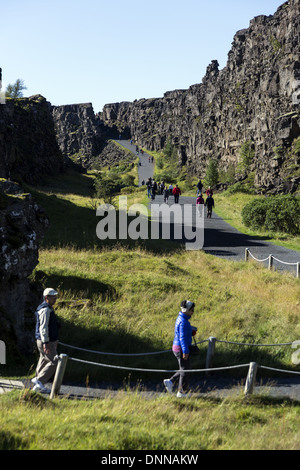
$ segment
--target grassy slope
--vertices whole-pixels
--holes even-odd
[[[269,272],[258,265],[225,261],[199,252],[187,252],[174,244],[134,243],[130,246],[105,244],[96,239],[95,232],[97,219],[91,205],[91,176],[68,174],[33,192],[50,216],[51,227],[46,236],[40,254],[40,261],[33,275],[35,279],[59,289],[60,295],[57,311],[62,321],[61,342],[103,351],[140,352],[170,349],[172,341],[174,322],[182,298],[192,298],[196,303],[196,312],[192,322],[199,327],[198,341],[213,335],[220,339],[256,343],[276,343],[296,340],[300,338],[299,315],[299,281],[291,276]],[[188,449],[280,448],[285,449],[299,448],[299,431],[296,424],[299,419],[299,407],[288,400],[279,402],[259,399],[248,402],[241,398],[234,401],[193,400],[184,403],[168,398],[145,400],[133,395],[128,398],[109,399],[88,403],[56,401],[51,405],[31,395],[18,394],[0,398],[0,447],[17,448]],[[217,343],[215,366],[238,364],[253,361],[270,366],[300,370],[290,362],[293,351],[290,347],[268,348],[247,348]],[[73,352],[72,356],[135,367],[172,369],[176,366],[171,355],[156,356],[145,359],[126,359],[89,356]],[[66,378],[85,380],[121,379],[128,382],[128,373],[118,373],[104,369],[68,366]],[[205,345],[201,347],[202,355],[193,362],[194,368],[204,367],[206,349]],[[183,439],[181,431],[189,422],[189,433]],[[51,423],[44,438],[42,431],[45,421]],[[151,380],[161,382],[162,376],[150,374]],[[132,378],[146,380],[147,376],[142,373]]]

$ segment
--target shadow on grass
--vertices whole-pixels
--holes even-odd
[[[95,294],[103,300],[117,300],[117,293],[115,288],[109,284],[100,282],[99,280],[88,279],[76,276],[64,275],[60,273],[48,274],[40,270],[35,270],[32,281],[41,283],[43,287],[50,285],[54,285],[57,289],[67,291],[75,291],[78,298],[82,294],[85,298],[89,299]],[[62,305],[63,301],[59,300],[57,304]]]
[[[36,200],[44,209],[50,221],[50,225],[41,243],[41,247],[46,248],[61,248],[66,247],[76,249],[96,249],[121,247],[125,249],[133,249],[140,248],[152,254],[178,252],[184,249],[183,243],[175,243],[170,240],[162,239],[157,240],[145,239],[132,240],[128,237],[126,240],[116,239],[109,239],[101,240],[97,237],[96,230],[97,225],[100,221],[100,217],[96,217],[96,210],[88,207],[82,207],[55,195],[49,195],[32,190],[31,192]],[[119,234],[119,211],[116,209],[116,233]],[[134,218],[127,216],[128,226]],[[151,225],[148,220],[148,233],[151,233]]]

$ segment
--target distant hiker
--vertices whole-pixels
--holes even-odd
[[[210,186],[209,186],[207,190],[206,191],[206,195],[208,196],[210,196],[208,195],[213,196],[213,191]]]
[[[183,371],[190,370],[190,347],[192,343],[192,336],[196,333],[197,328],[190,326],[190,319],[194,312],[195,306],[194,302],[185,300],[181,304],[181,308],[175,323],[174,336],[172,350],[174,355],[178,361],[180,371],[178,371],[169,379],[165,379],[163,382],[167,391],[172,394],[174,384],[178,384],[178,388],[177,397],[181,398],[187,395],[186,394],[188,383],[187,374]]]
[[[155,180],[154,179],[152,183],[151,194],[151,200],[154,201],[157,189],[157,184]]]
[[[149,179],[146,181],[147,191],[147,195],[149,199],[151,195],[151,193],[152,183],[151,178],[147,178]]]
[[[173,193],[173,188],[174,190],[172,183],[170,183],[169,188],[169,194],[172,195]]]
[[[145,184],[144,178],[141,183],[143,187]]]
[[[35,313],[36,319],[36,324],[35,337],[38,350],[40,354],[38,363],[36,369],[36,377],[31,380],[34,385],[33,390],[38,392],[45,393],[50,391],[44,386],[52,377],[56,370],[58,360],[57,349],[59,326],[59,322],[53,308],[57,298],[58,292],[51,288],[46,288],[43,293],[43,302],[38,307]]]
[[[202,183],[200,179],[199,182],[197,184],[197,196],[202,193],[203,184]]]
[[[152,155],[151,160],[152,164],[154,160],[153,156]]]
[[[177,183],[174,189],[173,188],[174,202],[177,203],[179,202],[179,196],[181,195],[181,191]]]
[[[165,186],[163,190],[164,202],[164,203],[168,203],[169,196],[170,192],[169,194],[169,189]]]
[[[211,218],[212,214],[212,209],[214,206],[214,200],[212,196],[210,195],[209,194],[206,200],[205,205],[207,208],[207,218]]]
[[[201,218],[202,214],[202,210],[203,212],[205,202],[203,197],[202,194],[203,193],[200,193],[197,198],[196,201],[196,205],[198,213],[198,214]]]

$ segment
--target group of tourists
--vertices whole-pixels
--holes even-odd
[[[164,203],[168,204],[169,198],[172,194],[174,197],[174,202],[177,203],[179,202],[179,196],[181,195],[181,191],[177,183],[174,188],[174,186],[170,183],[168,186],[164,181],[162,181],[158,184],[155,179],[149,177],[146,182],[145,184],[147,188],[147,194],[148,198],[151,198],[151,202],[155,200],[155,196],[158,194],[159,195],[163,195],[164,199]]]
[[[212,214],[212,210],[214,206],[213,191],[210,186],[208,188],[205,193],[207,197],[205,202],[202,191],[203,185],[201,181],[200,179],[197,185],[197,197],[196,202],[197,210],[200,217],[202,214],[202,207],[200,206],[205,206],[207,209],[207,218],[211,218]]]
[[[51,393],[46,384],[50,381],[54,375],[57,367],[58,361],[57,349],[59,334],[60,323],[54,311],[54,306],[57,300],[58,292],[52,288],[46,288],[43,293],[43,301],[37,308],[35,313],[36,321],[35,335],[36,343],[39,354],[39,358],[36,370],[36,376],[31,380],[34,391],[42,393]],[[188,385],[188,378],[185,372],[190,369],[190,357],[193,351],[192,340],[197,331],[196,327],[190,325],[190,321],[195,309],[195,303],[185,299],[181,304],[179,313],[175,323],[174,337],[172,349],[174,355],[178,361],[179,369],[171,378],[163,381],[165,388],[171,394],[175,385],[178,384],[177,397],[185,397]]]
[[[174,187],[171,182],[168,186],[163,180],[158,184],[154,178],[149,177],[146,182],[143,180],[141,185],[146,185],[147,189],[147,195],[151,202],[155,200],[155,195],[163,195],[164,203],[168,204],[169,198],[172,194],[174,197],[174,202],[175,204],[179,203],[179,198],[181,194],[181,190],[177,183]],[[205,192],[206,197],[206,201],[204,200],[204,196],[202,192],[203,185],[200,180],[197,185],[197,190],[196,205],[199,216],[203,215],[202,214],[202,206],[207,208],[207,218],[211,218],[212,214],[212,210],[214,206],[213,191],[209,185],[208,189]]]

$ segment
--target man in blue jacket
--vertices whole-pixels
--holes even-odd
[[[171,393],[175,383],[178,383],[178,388],[177,397],[182,397],[186,396],[186,389],[188,382],[186,375],[184,371],[190,368],[190,348],[192,341],[193,330],[197,328],[190,326],[190,319],[194,312],[195,304],[191,301],[184,300],[181,304],[181,309],[175,323],[174,339],[172,349],[174,354],[178,361],[180,371],[178,371],[169,379],[164,379],[164,384],[168,392]]]
[[[50,391],[44,386],[54,374],[57,366],[58,359],[57,352],[57,348],[59,327],[59,323],[54,311],[53,307],[56,301],[58,292],[51,288],[44,289],[43,296],[44,300],[38,307],[35,313],[36,319],[36,323],[35,338],[40,355],[36,370],[36,377],[31,380],[34,385],[33,390],[43,393],[47,393]]]

